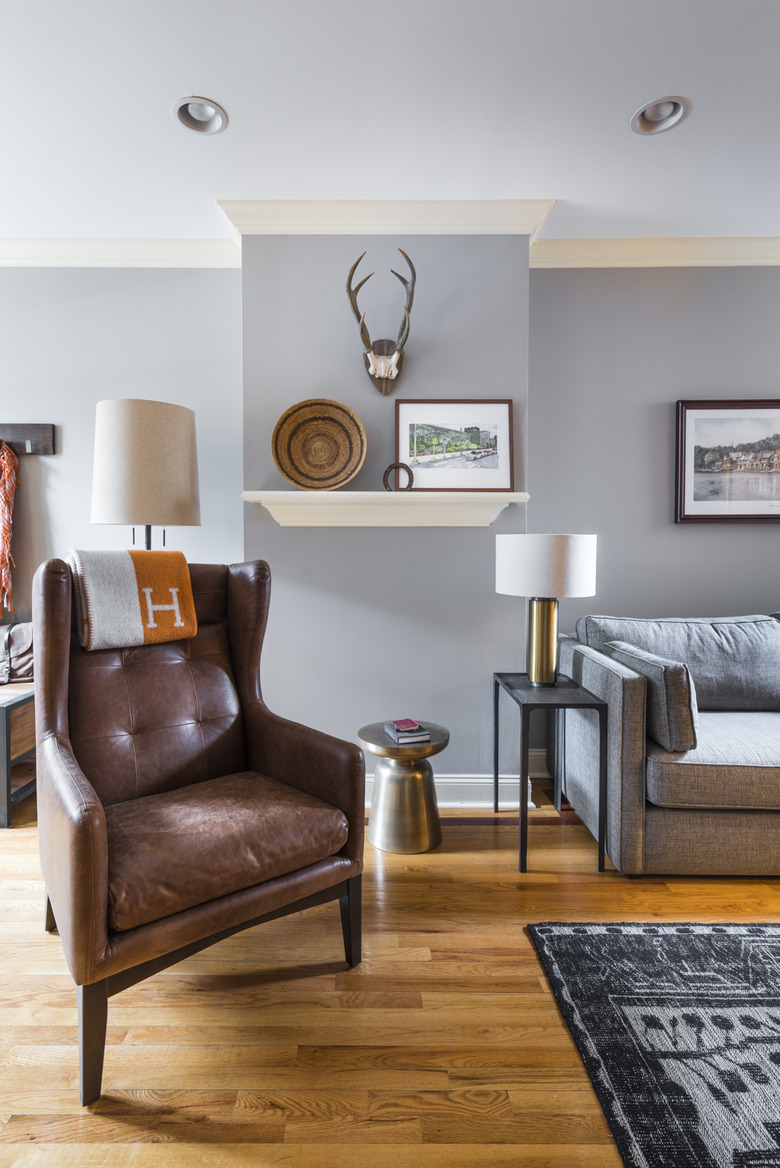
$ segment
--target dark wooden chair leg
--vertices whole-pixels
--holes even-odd
[[[52,933],[57,931],[56,921],[53,912],[49,898],[46,896],[45,915],[45,931],[48,933]]]
[[[352,969],[362,961],[362,875],[348,879],[347,884],[347,894],[339,899],[346,962]]]
[[[103,981],[92,985],[78,986],[79,1074],[81,1102],[83,1106],[97,1101],[100,1097],[107,1025],[108,996],[107,983]]]

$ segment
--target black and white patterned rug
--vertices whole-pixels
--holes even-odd
[[[548,923],[528,926],[560,1008],[586,1066],[625,1165],[635,1168],[780,1168],[780,925],[600,924]]]

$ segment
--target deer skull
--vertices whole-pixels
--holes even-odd
[[[385,379],[394,380],[399,373],[398,364],[402,353],[397,347],[395,351],[390,357],[378,355],[372,350],[367,353],[369,375],[375,379]]]
[[[401,324],[396,342],[383,338],[373,343],[365,322],[365,314],[360,312],[357,302],[358,293],[373,273],[363,278],[353,289],[352,282],[356,269],[366,253],[361,254],[350,270],[347,282],[347,292],[354,313],[360,327],[360,334],[364,347],[364,359],[369,376],[382,394],[386,395],[392,392],[395,387],[394,383],[401,371],[403,359],[403,350],[410,330],[410,313],[413,303],[416,274],[414,266],[408,256],[399,248],[400,253],[409,266],[412,277],[408,280],[394,270],[390,270],[405,287],[406,297]]]

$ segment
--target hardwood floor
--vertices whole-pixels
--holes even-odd
[[[444,843],[435,852],[409,857],[381,853],[366,845],[363,964],[348,971],[343,960],[337,905],[327,906],[244,933],[111,999],[103,1098],[85,1110],[78,1103],[75,992],[57,938],[43,932],[43,890],[38,863],[34,796],[14,809],[14,828],[0,832],[0,931],[2,942],[0,997],[0,1168],[63,1168],[75,1165],[165,1168],[283,1165],[293,1168],[431,1168],[608,1168],[621,1164],[587,1076],[555,1005],[523,925],[544,920],[780,921],[780,880],[623,879],[615,871],[596,872],[597,844],[571,813],[561,820],[547,803],[531,817],[528,874],[518,874],[516,814],[444,813]]]

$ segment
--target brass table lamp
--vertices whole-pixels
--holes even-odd
[[[504,594],[528,597],[527,673],[531,684],[537,686],[552,686],[556,684],[558,661],[558,598],[595,595],[597,535],[521,534],[496,535],[496,592]]]

